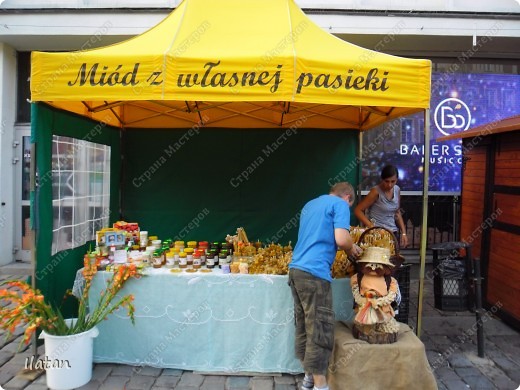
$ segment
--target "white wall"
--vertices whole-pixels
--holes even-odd
[[[520,12],[520,6],[517,0],[495,0],[491,1],[473,0],[350,0],[296,0],[297,4],[303,8],[332,9],[375,10],[405,10],[444,12]],[[175,8],[182,0],[49,0],[0,0],[0,8],[13,9],[58,9],[67,8],[71,9],[127,8]]]
[[[296,0],[297,4],[303,8],[341,9],[364,10],[422,11],[445,12],[520,12],[520,6],[518,2],[514,0],[495,0],[491,1],[473,0],[430,0],[426,1],[422,0],[326,0],[322,1],[316,0]]]
[[[15,109],[15,94],[16,76],[16,53],[13,48],[3,43],[0,43],[0,265],[8,264],[12,262],[14,215],[15,200],[14,198],[13,177],[14,167],[12,163],[13,152]]]

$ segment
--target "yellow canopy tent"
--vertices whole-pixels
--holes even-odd
[[[185,0],[161,23],[143,34],[118,44],[93,50],[64,53],[33,52],[32,57],[31,94],[33,101],[45,101],[56,107],[124,128],[187,128],[204,118],[205,127],[253,128],[288,127],[304,115],[306,128],[354,129],[365,130],[392,118],[412,113],[429,107],[431,62],[427,60],[401,58],[365,49],[348,43],[329,34],[313,23],[292,0],[277,0],[212,2],[208,0]]]
[[[431,65],[429,60],[401,58],[361,48],[332,36],[313,23],[292,0],[225,0],[218,2],[207,0],[185,0],[161,23],[143,34],[118,44],[92,50],[62,53],[32,52],[31,99],[123,129],[140,128],[188,128],[196,124],[206,127],[231,128],[287,128],[297,124],[299,128],[348,129],[366,130],[393,118],[429,109]],[[421,278],[425,273],[427,183],[425,185],[423,208],[423,243],[421,247]],[[429,144],[428,115],[425,115],[425,144]],[[428,172],[428,148],[425,149],[425,184]]]

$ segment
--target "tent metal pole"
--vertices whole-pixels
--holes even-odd
[[[360,199],[361,195],[361,180],[362,176],[361,174],[362,170],[363,154],[362,156],[363,146],[363,133],[361,130],[358,134],[358,147],[359,145],[357,160],[357,175],[356,198],[356,202],[358,203]]]
[[[421,334],[424,285],[425,268],[426,258],[427,234],[428,210],[428,194],[429,172],[430,146],[430,109],[425,109],[424,114],[424,150],[423,173],[423,194],[422,221],[421,232],[420,255],[419,289],[418,297],[417,322],[417,328],[416,333],[419,338]]]

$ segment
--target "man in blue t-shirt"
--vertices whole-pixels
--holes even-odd
[[[355,200],[355,194],[352,186],[346,182],[340,182],[331,187],[330,193],[309,201],[304,207],[301,213],[298,238],[289,267],[289,283],[294,299],[295,331],[295,354],[302,363],[305,373],[302,388],[328,390],[326,374],[334,340],[334,314],[332,309],[331,268],[338,248],[346,251],[350,256],[357,257],[361,254],[361,250],[353,241],[349,233],[350,223],[350,213],[349,208]]]

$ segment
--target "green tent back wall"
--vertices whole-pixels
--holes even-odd
[[[140,227],[161,238],[221,241],[229,234],[235,234],[237,227],[244,227],[250,240],[272,241],[284,244],[289,241],[295,243],[300,209],[310,198],[329,192],[330,182],[354,160],[356,155],[357,132],[288,129],[283,131],[259,130],[202,129],[188,138],[186,131],[173,130],[167,131],[156,130],[128,131],[124,133],[123,146],[125,157],[122,192],[122,206],[125,220],[140,222]],[[347,180],[355,184],[357,173],[356,168],[349,172]],[[183,138],[186,142],[177,150]]]
[[[356,159],[358,133],[354,131],[299,129],[274,130],[250,129],[186,129],[169,130],[149,129],[121,131],[106,126],[94,137],[89,137],[90,141],[111,145],[111,177],[110,224],[119,219],[139,223],[141,229],[161,238],[222,241],[227,234],[234,234],[237,227],[244,227],[251,240],[274,241],[285,245],[288,241],[296,242],[300,210],[307,201],[316,196],[327,193],[331,184],[339,179],[357,185],[357,167],[351,163]],[[82,265],[82,258],[89,244],[51,256],[53,214],[52,209],[52,185],[44,185],[39,188],[37,214],[37,285],[51,299],[59,303],[66,289],[71,288],[76,272]],[[90,134],[97,123],[51,108],[43,104],[33,104],[33,132],[37,145],[37,167],[40,177],[51,169],[52,135],[63,135],[81,139]]]

